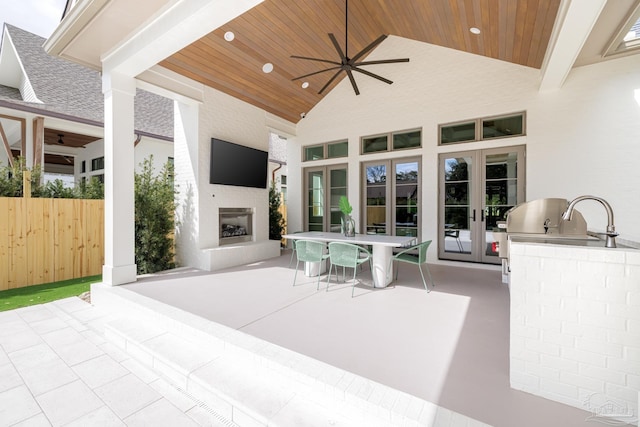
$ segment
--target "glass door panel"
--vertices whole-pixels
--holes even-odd
[[[308,196],[307,203],[307,217],[308,231],[323,231],[324,225],[324,171],[320,170],[315,171],[309,171],[307,175],[307,192]]]
[[[366,233],[371,234],[387,234],[386,226],[387,220],[387,166],[384,164],[370,165],[365,167],[366,181],[366,199],[365,203],[366,211]]]
[[[499,263],[498,253],[494,244],[495,240],[493,234],[497,229],[498,221],[505,221],[507,211],[519,203],[519,194],[524,192],[518,188],[523,188],[518,177],[518,161],[522,154],[521,147],[516,147],[511,152],[501,148],[499,153],[494,150],[483,150],[484,170],[484,222],[484,228],[482,262]]]
[[[418,193],[418,189],[419,169],[418,162],[413,162],[399,163],[395,163],[395,189],[394,193],[395,197],[395,235],[400,236],[411,236],[418,237],[418,220],[419,216]]]
[[[443,238],[442,251],[448,254],[457,254],[456,259],[470,255],[472,250],[472,228],[471,219],[473,219],[472,197],[473,173],[474,157],[466,155],[446,157],[442,163],[443,171],[444,188],[443,213],[442,217],[443,221],[441,234]]]
[[[341,168],[339,169],[333,169],[329,170],[330,200],[329,204],[330,206],[330,218],[329,231],[334,232],[341,232],[341,222],[342,214],[339,207],[339,201],[342,196],[347,196],[347,172],[346,168]]]

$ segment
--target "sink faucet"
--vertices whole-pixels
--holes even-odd
[[[593,196],[586,195],[584,196],[580,196],[571,201],[568,206],[567,210],[563,213],[562,218],[563,220],[570,221],[576,204],[581,201],[586,200],[593,200],[598,202],[603,205],[607,213],[608,221],[606,232],[606,240],[605,247],[610,248],[615,248],[616,246],[615,237],[619,234],[615,232],[613,211],[608,202],[601,198]]]

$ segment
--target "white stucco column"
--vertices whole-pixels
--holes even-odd
[[[199,195],[198,191],[199,155],[198,121],[199,117],[199,103],[174,101],[174,160],[175,182],[179,188],[178,197],[177,226],[176,235],[178,251],[177,256],[180,265],[201,266],[199,244]]]
[[[104,148],[105,168],[104,172],[105,196],[105,263],[103,267],[103,284],[116,285],[134,282],[136,278],[134,227],[134,170],[135,166],[134,155],[134,100],[136,89],[135,78],[103,70],[103,90],[105,102],[104,117]]]

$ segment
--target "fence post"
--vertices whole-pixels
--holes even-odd
[[[31,172],[29,171],[23,171],[23,197],[30,198],[31,196]]]

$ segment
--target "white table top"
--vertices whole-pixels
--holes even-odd
[[[394,236],[375,234],[357,234],[353,237],[346,237],[343,233],[335,232],[301,232],[303,233],[287,234],[281,237],[291,239],[297,239],[314,240],[328,242],[344,242],[356,244],[388,246],[397,247],[408,246],[416,241],[416,237],[408,236]]]

